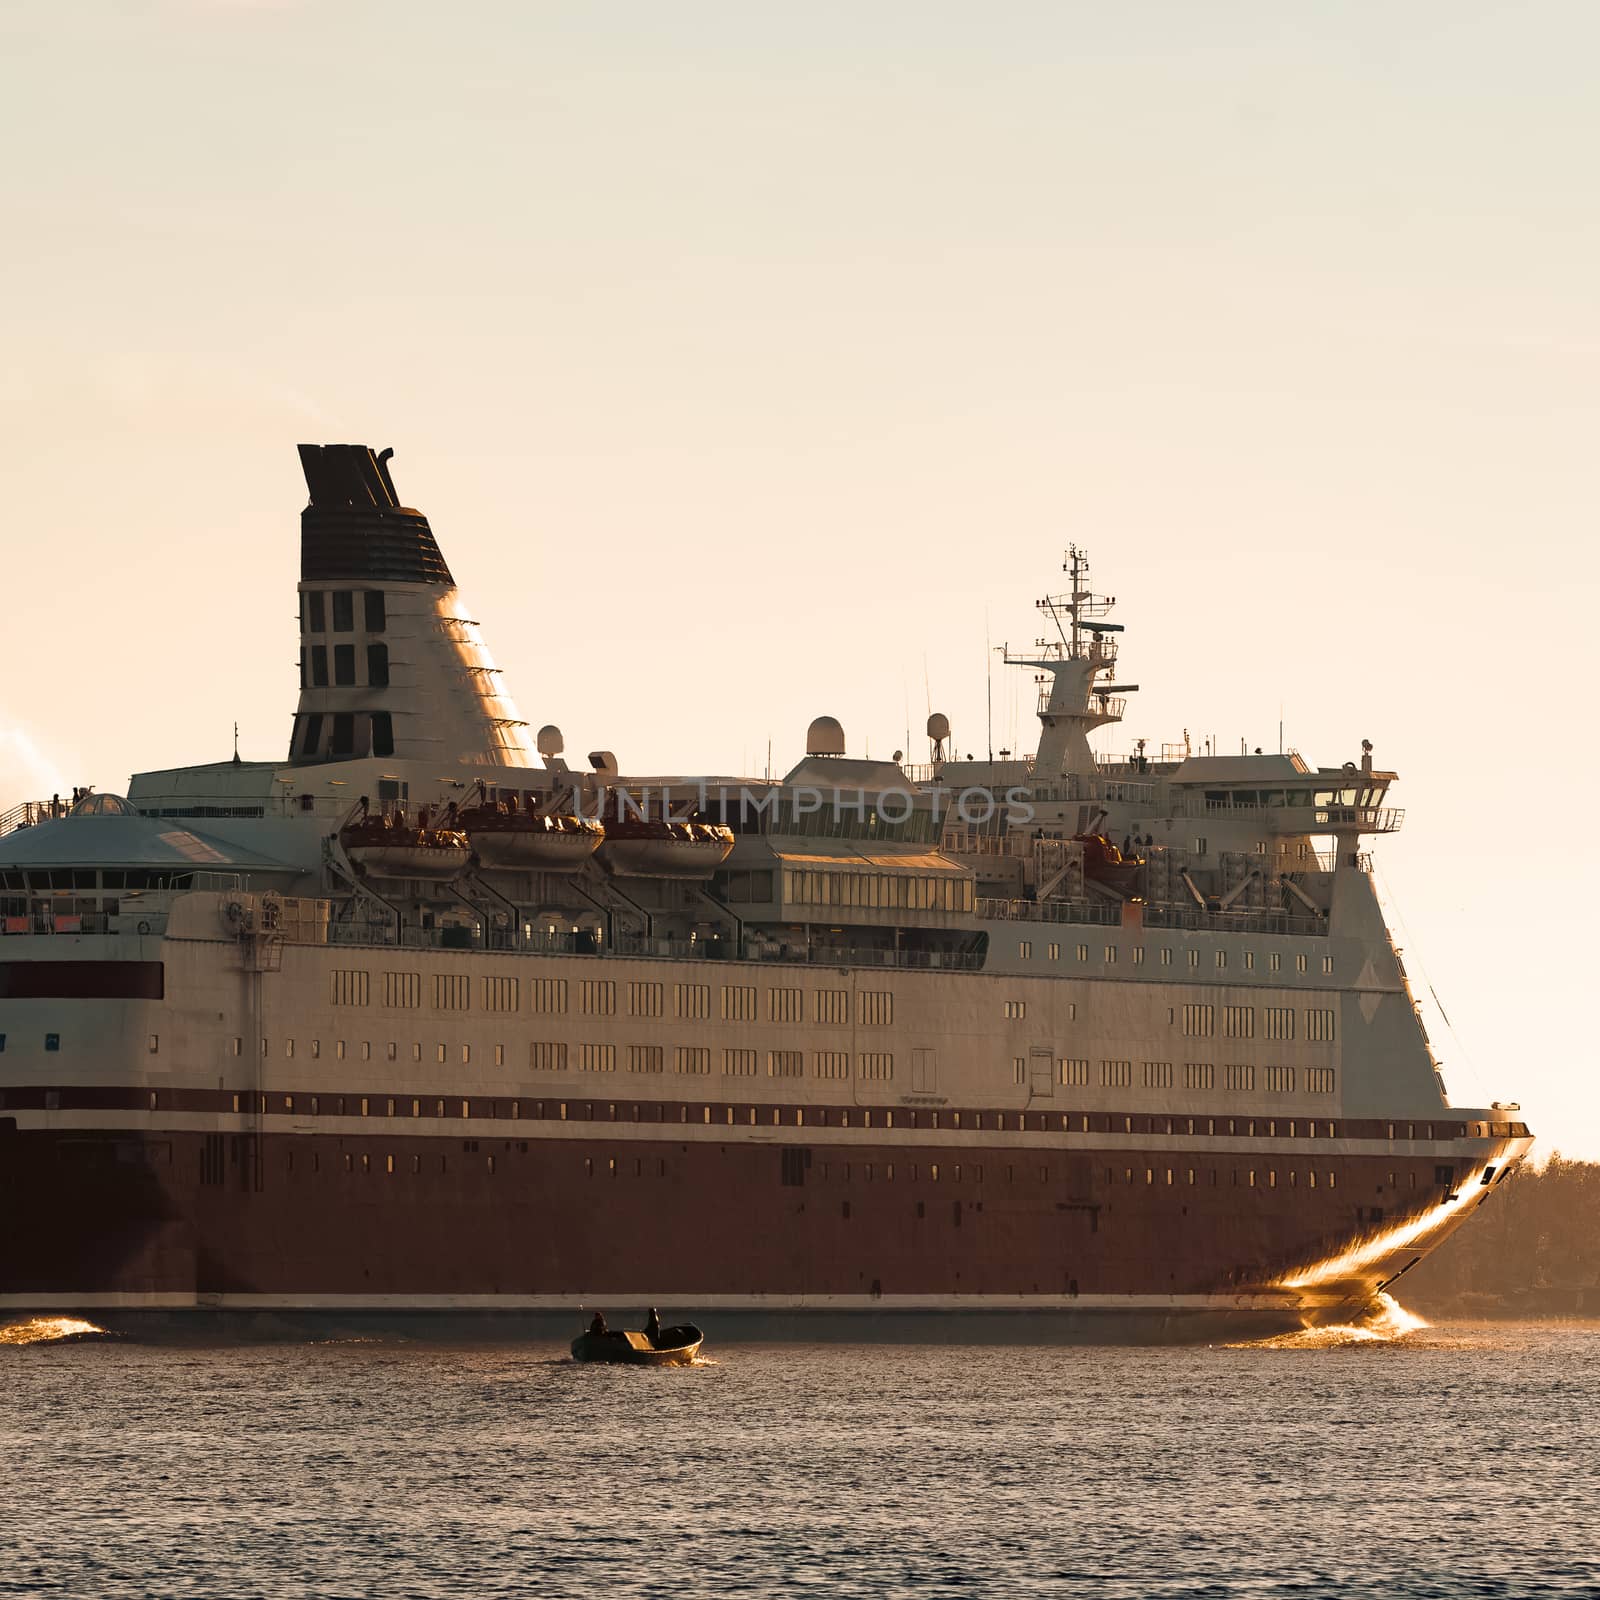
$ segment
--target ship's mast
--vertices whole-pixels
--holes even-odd
[[[1037,638],[1035,656],[1004,656],[1007,664],[1034,667],[1039,690],[1040,740],[1034,766],[1034,777],[1047,780],[1065,773],[1094,773],[1097,761],[1087,739],[1092,729],[1122,719],[1126,694],[1139,686],[1099,681],[1111,676],[1118,654],[1116,635],[1123,631],[1122,625],[1108,620],[1116,599],[1092,592],[1087,554],[1074,544],[1069,546],[1062,566],[1071,579],[1070,593],[1043,596],[1035,605],[1052,623],[1056,636]]]

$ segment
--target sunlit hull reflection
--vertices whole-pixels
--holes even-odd
[[[1280,1276],[1273,1285],[1298,1297],[1305,1325],[1359,1324],[1383,1313],[1386,1304],[1409,1317],[1386,1293],[1400,1277],[1453,1232],[1491,1192],[1490,1182],[1502,1177],[1526,1155],[1531,1139],[1507,1142],[1461,1177],[1452,1193],[1424,1211],[1397,1218],[1364,1234],[1340,1252],[1298,1267]]]
[[[77,1342],[112,1337],[106,1330],[84,1319],[68,1316],[42,1316],[0,1325],[0,1345],[28,1345],[67,1342]]]
[[[1317,1322],[1301,1329],[1264,1338],[1237,1341],[1233,1348],[1301,1350],[1340,1348],[1354,1345],[1392,1343],[1430,1327],[1427,1321],[1408,1310],[1386,1292],[1380,1291],[1364,1310],[1345,1321]]]

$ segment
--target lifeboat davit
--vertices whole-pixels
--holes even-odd
[[[724,825],[684,821],[633,817],[606,822],[601,858],[615,876],[681,879],[708,879],[730,854],[735,843],[733,831]]]
[[[1125,894],[1132,892],[1144,863],[1143,857],[1124,853],[1105,834],[1077,834],[1074,841],[1083,846],[1083,867],[1085,877]]]
[[[443,882],[454,878],[468,864],[471,852],[466,834],[454,828],[430,827],[427,809],[422,810],[414,824],[407,821],[404,814],[363,816],[346,824],[340,831],[340,843],[350,862],[372,877]]]
[[[606,837],[606,829],[596,820],[575,815],[538,815],[491,803],[462,810],[457,820],[481,866],[491,870],[574,872],[588,860]]]

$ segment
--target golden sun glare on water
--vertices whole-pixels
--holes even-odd
[[[1231,1348],[1302,1350],[1345,1347],[1353,1345],[1392,1343],[1431,1326],[1426,1320],[1409,1311],[1386,1292],[1379,1292],[1365,1311],[1345,1323],[1314,1326],[1260,1340],[1241,1341]]]
[[[0,1326],[0,1345],[28,1345],[63,1341],[103,1335],[107,1331],[88,1321],[72,1317],[36,1317]]]

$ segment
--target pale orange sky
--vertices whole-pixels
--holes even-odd
[[[637,769],[752,770],[793,760],[812,715],[838,715],[855,750],[925,752],[926,681],[964,749],[984,746],[985,640],[1026,642],[1068,539],[1087,544],[1128,628],[1124,676],[1143,686],[1112,749],[1203,734],[1275,747],[1278,721],[1312,761],[1343,762],[1370,736],[1409,820],[1376,854],[1407,925],[1397,935],[1456,1023],[1434,1039],[1457,1100],[1519,1099],[1548,1146],[1600,1157],[1600,1090],[1584,1005],[1600,880],[1586,842],[1600,759],[1575,707],[1593,684],[1599,237],[1592,187],[1600,15],[1591,5],[949,4],[846,6],[265,3],[23,4],[0,12],[0,127],[6,142],[0,401],[9,597],[0,747],[4,804],[60,782],[121,789],[130,770],[227,756],[236,717],[247,757],[283,753],[294,695],[299,440],[393,444],[401,493],[427,513],[526,715]],[[1027,674],[996,672],[995,744],[1032,744]]]

